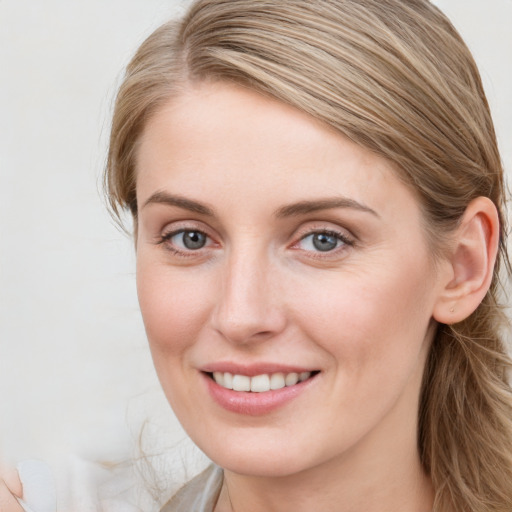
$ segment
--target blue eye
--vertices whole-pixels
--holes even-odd
[[[164,239],[180,249],[189,250],[193,251],[201,249],[206,246],[208,239],[207,235],[201,231],[193,230],[181,230],[181,231],[169,234],[164,237]]]
[[[338,233],[330,232],[314,232],[302,238],[299,243],[299,247],[304,250],[309,251],[328,252],[336,249],[343,245],[351,243]]]

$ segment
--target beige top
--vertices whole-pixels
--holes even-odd
[[[172,499],[162,508],[160,512],[213,512],[215,506],[219,496],[223,480],[223,472],[221,468],[212,464],[205,470],[182,487]]]

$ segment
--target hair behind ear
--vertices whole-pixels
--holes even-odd
[[[512,396],[508,377],[511,364],[499,327],[509,326],[506,316],[495,300],[498,281],[494,270],[498,250],[500,229],[498,215],[493,203],[486,198],[478,198],[470,203],[456,231],[453,244],[447,256],[451,271],[433,315],[440,324],[428,359],[424,377],[420,410],[419,444],[422,460],[432,478],[436,491],[435,511],[453,510],[453,503],[468,503],[467,512],[504,512],[512,510],[512,496],[508,490],[512,481]]]
[[[441,325],[432,347],[424,376],[420,409],[419,434],[420,455],[427,471],[431,475],[436,492],[435,511],[453,510],[453,503],[469,503],[468,512],[509,512],[512,508],[512,496],[508,491],[512,477],[512,396],[508,381],[508,371],[512,364],[506,355],[506,348],[498,337],[488,335],[495,329],[495,325],[501,318],[491,317],[478,308],[475,313],[461,323],[453,325]],[[488,296],[481,307],[488,308]]]

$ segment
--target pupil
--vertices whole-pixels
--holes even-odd
[[[332,250],[336,248],[338,240],[336,236],[323,233],[319,233],[314,235],[313,240],[313,244],[316,249],[323,252]]]
[[[201,248],[205,245],[206,241],[206,235],[199,232],[189,231],[184,233],[183,238],[183,242],[186,248],[192,250]]]

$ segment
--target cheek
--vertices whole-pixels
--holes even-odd
[[[302,293],[291,294],[299,298],[295,310],[307,312],[298,322],[302,322],[303,328],[327,352],[331,355],[336,365],[346,370],[341,374],[368,379],[370,367],[376,374],[401,372],[415,364],[423,346],[430,321],[432,304],[429,292],[424,283],[428,280],[428,271],[422,272],[420,266],[405,263],[396,268],[372,266],[370,271],[340,274],[318,285],[307,287],[302,282]]]
[[[207,318],[210,301],[209,287],[205,281],[190,273],[174,272],[169,268],[155,263],[147,262],[140,256],[137,262],[137,289],[140,306],[149,343],[157,366],[159,357],[179,355],[189,348],[197,337]]]
[[[200,332],[204,324],[208,301],[206,292],[207,288],[184,278],[182,274],[173,271],[168,266],[149,261],[138,255],[137,264],[137,289],[140,307],[155,369],[166,397],[176,414],[181,420],[190,418],[190,412],[195,410],[196,397],[191,389],[183,384],[190,372],[189,356],[191,348],[200,336]]]

